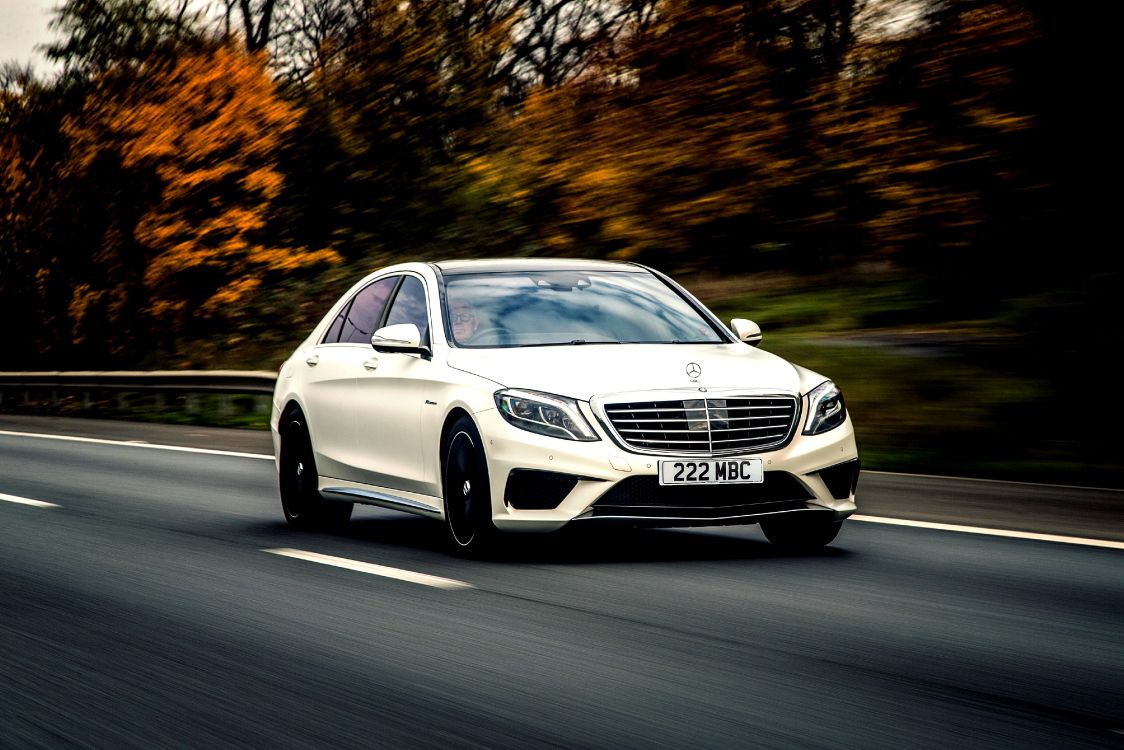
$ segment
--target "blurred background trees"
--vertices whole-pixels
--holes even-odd
[[[0,319],[6,323],[0,370],[276,366],[355,278],[393,260],[483,256],[556,255],[637,260],[678,276],[721,315],[756,318],[767,328],[766,348],[837,377],[856,413],[865,462],[884,468],[961,471],[1012,472],[1084,482],[1091,470],[1120,475],[1108,421],[1073,403],[1120,340],[1119,263],[1107,248],[1113,190],[1089,175],[1109,152],[1103,62],[1072,51],[1113,49],[1086,16],[1042,0],[216,0],[65,0],[55,14],[50,74],[11,62],[0,67]]]
[[[183,0],[67,0],[57,10],[49,56],[61,67],[45,77],[9,62],[0,78],[0,315],[19,324],[1,358],[30,366],[170,365],[270,359],[299,337],[353,276],[393,259],[543,254],[634,259],[677,273],[791,273],[809,281],[829,275],[838,284],[895,283],[909,304],[871,311],[870,325],[1020,318],[1033,323],[1035,301],[1082,294],[1082,274],[1053,274],[1027,259],[1067,253],[1064,160],[1058,153],[1063,89],[1049,4],[1012,0],[425,0],[225,0],[204,10]]]

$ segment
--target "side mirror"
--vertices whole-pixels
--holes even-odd
[[[731,319],[730,328],[738,339],[743,342],[755,347],[759,345],[762,339],[762,333],[760,327],[755,322],[745,319]]]
[[[418,353],[428,357],[431,353],[430,348],[421,342],[421,336],[419,328],[414,323],[404,323],[383,327],[374,332],[371,339],[371,344],[377,352]]]

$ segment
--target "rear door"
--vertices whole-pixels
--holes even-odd
[[[433,361],[418,354],[372,352],[373,358],[358,376],[354,406],[357,419],[356,444],[360,453],[360,481],[374,485],[430,495],[435,495],[433,472],[427,472],[422,457],[424,440],[435,439],[427,426],[434,421],[426,410],[436,413],[436,403],[426,398],[433,392],[431,384],[435,368]],[[430,345],[429,329],[431,320],[425,283],[421,277],[412,274],[404,276],[387,313],[384,325],[412,323],[418,326],[423,344]]]
[[[359,373],[364,372],[363,362],[375,354],[370,342],[371,335],[380,325],[385,315],[387,303],[402,277],[395,275],[373,281],[355,294],[341,310],[320,343],[304,356],[305,380],[304,399],[319,475],[346,479],[354,479],[360,459],[355,440],[356,417],[354,407],[356,380]]]

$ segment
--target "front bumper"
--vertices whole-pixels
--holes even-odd
[[[846,471],[857,471],[857,450],[850,416],[841,426],[817,436],[797,435],[779,450],[723,458],[762,458],[766,480],[764,485],[721,485],[686,487],[659,487],[658,482],[658,460],[676,458],[674,454],[656,456],[629,452],[603,435],[601,441],[584,443],[539,436],[508,424],[495,409],[476,413],[488,461],[494,525],[503,530],[553,531],[571,522],[625,522],[636,525],[679,526],[757,523],[761,518],[787,513],[821,513],[840,521],[856,511],[854,482],[845,480]],[[527,470],[574,477],[573,486],[555,507],[544,509],[520,508],[507,487],[512,470]],[[824,472],[845,463],[846,467]]]

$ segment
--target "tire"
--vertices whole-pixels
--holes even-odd
[[[453,551],[459,554],[475,556],[493,548],[498,534],[491,518],[491,495],[486,458],[479,433],[471,419],[462,416],[451,427],[442,445],[442,481],[447,540]]]
[[[292,527],[305,530],[318,530],[339,528],[347,524],[353,511],[353,504],[347,502],[325,501],[318,491],[318,475],[310,438],[302,416],[298,411],[287,415],[282,421],[283,425],[279,466],[279,487],[283,511],[287,522]]]
[[[826,546],[834,540],[842,527],[843,521],[824,520],[815,516],[807,517],[803,514],[762,521],[760,525],[767,539],[776,546],[791,550],[812,550]]]

